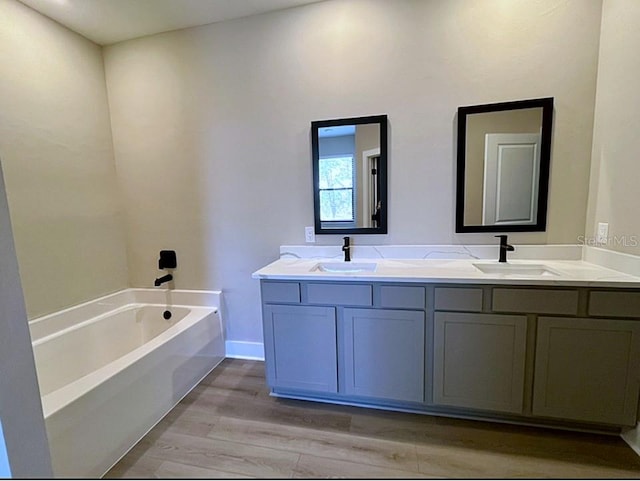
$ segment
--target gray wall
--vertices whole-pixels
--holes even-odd
[[[638,182],[640,175],[640,147],[639,124],[640,94],[637,83],[640,76],[640,56],[637,51],[640,44],[640,3],[636,0],[605,0],[603,9],[596,103],[588,218],[585,235],[588,243],[593,243],[599,221],[609,223],[609,242],[606,248],[640,256],[640,217],[637,212],[640,201]]]
[[[398,1],[374,0],[334,0],[243,19],[146,37],[102,49],[13,0],[0,0],[0,21],[11,28],[0,28],[0,87],[0,152],[5,162],[8,194],[29,317],[42,314],[130,285],[150,287],[157,274],[157,252],[168,247],[178,250],[177,288],[224,288],[228,305],[229,339],[253,341],[261,340],[257,284],[249,274],[276,257],[279,244],[304,243],[303,227],[313,222],[309,126],[311,120],[387,113],[390,121],[389,235],[356,237],[356,244],[493,243],[491,235],[454,235],[455,113],[458,106],[554,95],[556,104],[548,232],[513,235],[515,243],[574,243],[584,234],[600,20],[600,2],[544,0],[535,3],[523,0],[493,5],[481,0]],[[103,77],[106,72],[113,137],[112,148]],[[318,236],[318,244],[339,244],[339,236]]]
[[[354,155],[355,149],[355,135],[343,135],[345,136],[327,137],[319,138],[319,156],[324,157],[346,155]]]
[[[355,244],[494,243],[492,235],[454,235],[455,117],[457,106],[553,96],[556,105],[551,174],[548,232],[512,235],[514,243],[575,243],[584,232],[591,144],[601,6],[599,1],[517,0],[490,3],[485,0],[394,1],[380,0],[331,0],[298,8],[118,43],[104,51],[117,168],[127,209],[130,284],[149,287],[157,273],[155,255],[160,248],[174,248],[178,251],[177,288],[221,288],[225,291],[229,339],[261,341],[258,282],[250,278],[251,273],[277,257],[279,245],[304,243],[304,227],[313,224],[310,121],[387,113],[390,121],[389,235],[356,237]],[[317,236],[318,244],[340,244],[340,236]]]

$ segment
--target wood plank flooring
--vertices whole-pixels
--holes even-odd
[[[106,478],[491,478],[640,478],[640,458],[618,437],[560,431],[392,412],[281,399],[270,397],[265,383],[263,362],[227,359],[206,378],[118,463],[107,473]]]

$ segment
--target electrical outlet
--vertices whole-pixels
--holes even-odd
[[[314,227],[312,226],[309,226],[305,227],[305,241],[308,243],[315,243],[315,234]]]
[[[608,223],[598,223],[597,233],[596,238],[596,243],[599,244],[607,244],[608,236]]]

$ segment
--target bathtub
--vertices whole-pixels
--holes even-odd
[[[56,477],[98,478],[102,476],[204,377],[224,358],[224,340],[220,315],[221,293],[216,291],[171,291],[159,289],[128,289],[60,312],[33,320],[29,322],[54,473]],[[165,319],[165,310],[171,313],[170,319]]]

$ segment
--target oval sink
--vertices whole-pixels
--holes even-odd
[[[364,263],[342,262],[323,262],[315,265],[311,270],[316,271],[336,273],[346,273],[369,272],[375,272],[377,265],[376,263]]]
[[[473,266],[482,272],[488,274],[500,274],[526,276],[557,276],[560,274],[543,264],[521,264],[499,263],[474,263]]]

